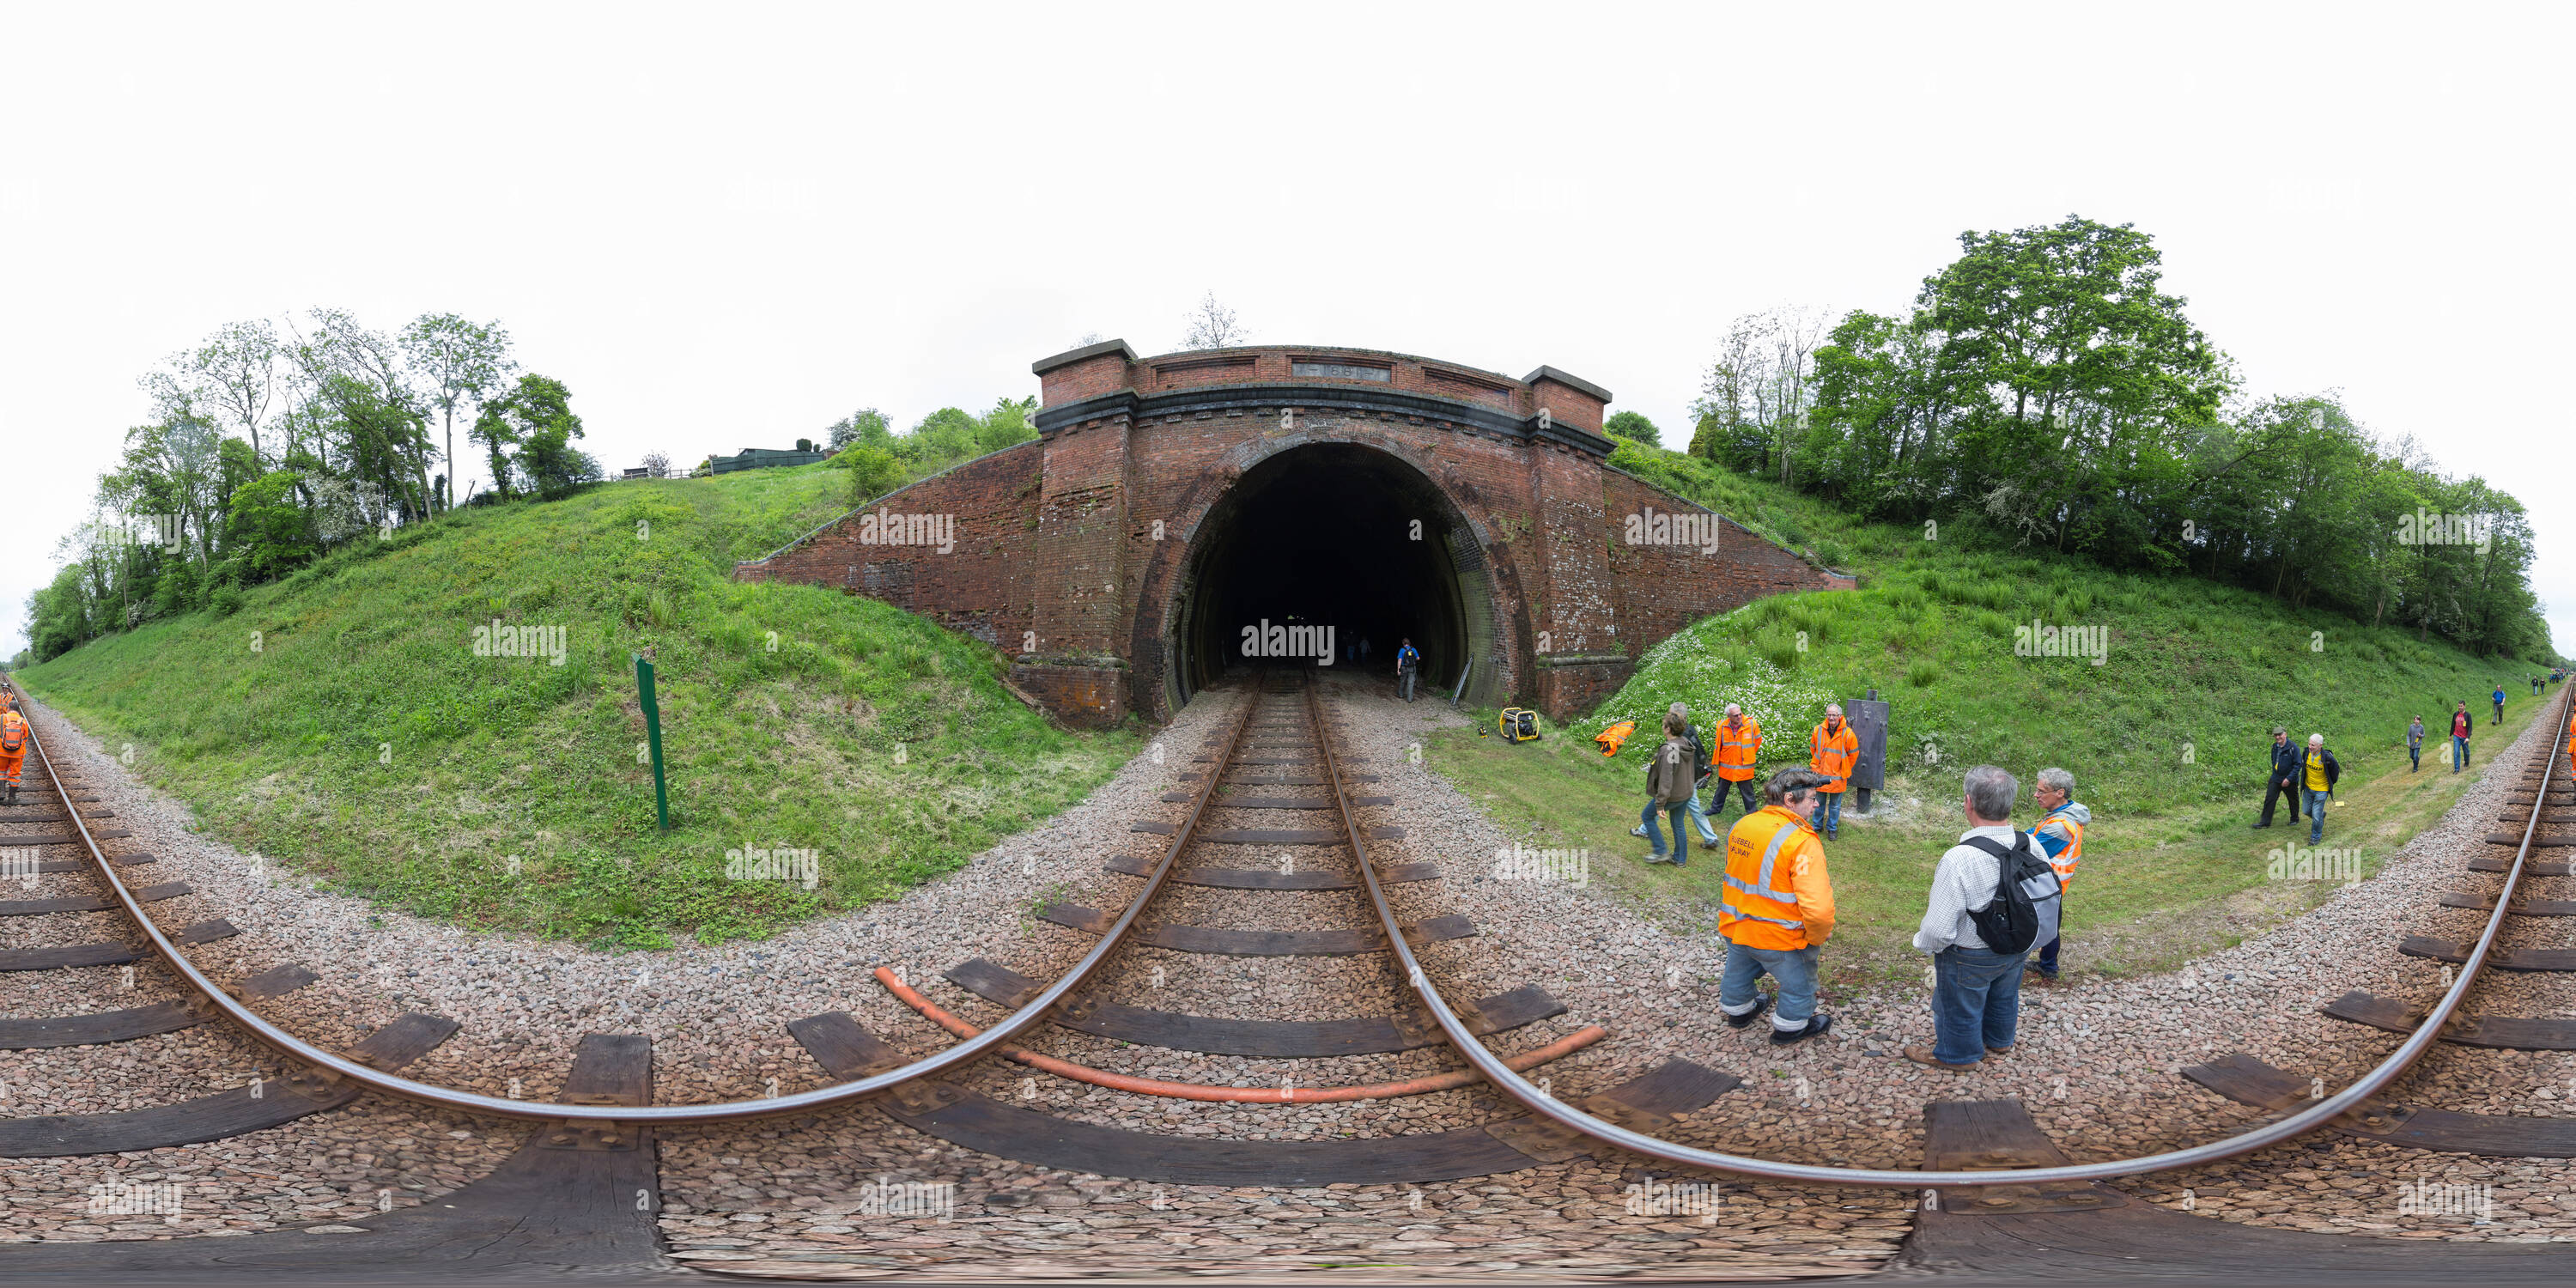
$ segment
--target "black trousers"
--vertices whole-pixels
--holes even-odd
[[[2293,820],[2303,818],[2300,792],[2294,787],[2282,787],[2280,779],[2269,779],[2260,822],[2266,826],[2273,822],[2276,804],[2283,796],[2287,797]]]
[[[1735,789],[1740,798],[1743,813],[1748,815],[1762,808],[1762,800],[1756,787],[1752,780],[1732,781],[1720,778],[1714,779],[1715,789],[1708,806],[1708,812],[1714,817],[1724,811],[1730,787]]]

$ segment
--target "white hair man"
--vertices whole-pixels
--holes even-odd
[[[2062,897],[2070,885],[2083,853],[2085,827],[2092,821],[2089,808],[2073,799],[2074,779],[2070,772],[2057,766],[2040,769],[2034,784],[2034,800],[2043,817],[2031,832],[2058,878]],[[2034,964],[2041,981],[2053,983],[2059,978],[2059,953],[2062,936],[2053,936],[2041,947]]]
[[[2330,802],[2335,782],[2339,776],[2339,763],[2327,748],[2322,733],[2312,733],[2300,765],[2300,793],[2310,814],[2311,828],[2310,845],[2314,846],[2321,841],[2323,810]]]

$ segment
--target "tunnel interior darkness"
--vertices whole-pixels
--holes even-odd
[[[1335,646],[1371,643],[1365,674],[1392,678],[1397,643],[1408,635],[1422,656],[1421,692],[1448,692],[1473,648],[1470,610],[1481,606],[1481,561],[1447,499],[1412,466],[1386,453],[1351,444],[1312,444],[1276,454],[1246,472],[1201,523],[1180,590],[1171,674],[1176,705],[1230,669],[1261,662],[1295,664],[1293,659],[1245,658],[1242,629],[1262,623],[1333,627]],[[1460,562],[1471,563],[1480,575],[1462,580]],[[1361,665],[1336,656],[1334,667]]]

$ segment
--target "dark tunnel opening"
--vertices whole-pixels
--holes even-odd
[[[1422,656],[1418,696],[1449,693],[1471,658],[1489,653],[1482,559],[1474,541],[1436,485],[1398,457],[1354,444],[1317,444],[1282,452],[1253,467],[1212,507],[1195,540],[1175,617],[1172,684],[1176,706],[1231,668],[1253,665],[1316,665],[1316,640],[1310,632],[1298,657],[1246,656],[1244,628],[1331,627],[1334,667],[1392,682],[1398,641],[1408,636]],[[1371,647],[1364,664],[1346,652],[1364,639]]]

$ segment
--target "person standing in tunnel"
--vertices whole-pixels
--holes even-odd
[[[1420,659],[1420,655],[1410,643],[1409,637],[1403,637],[1397,655],[1397,665],[1402,699],[1409,704],[1414,699],[1414,690]]]

